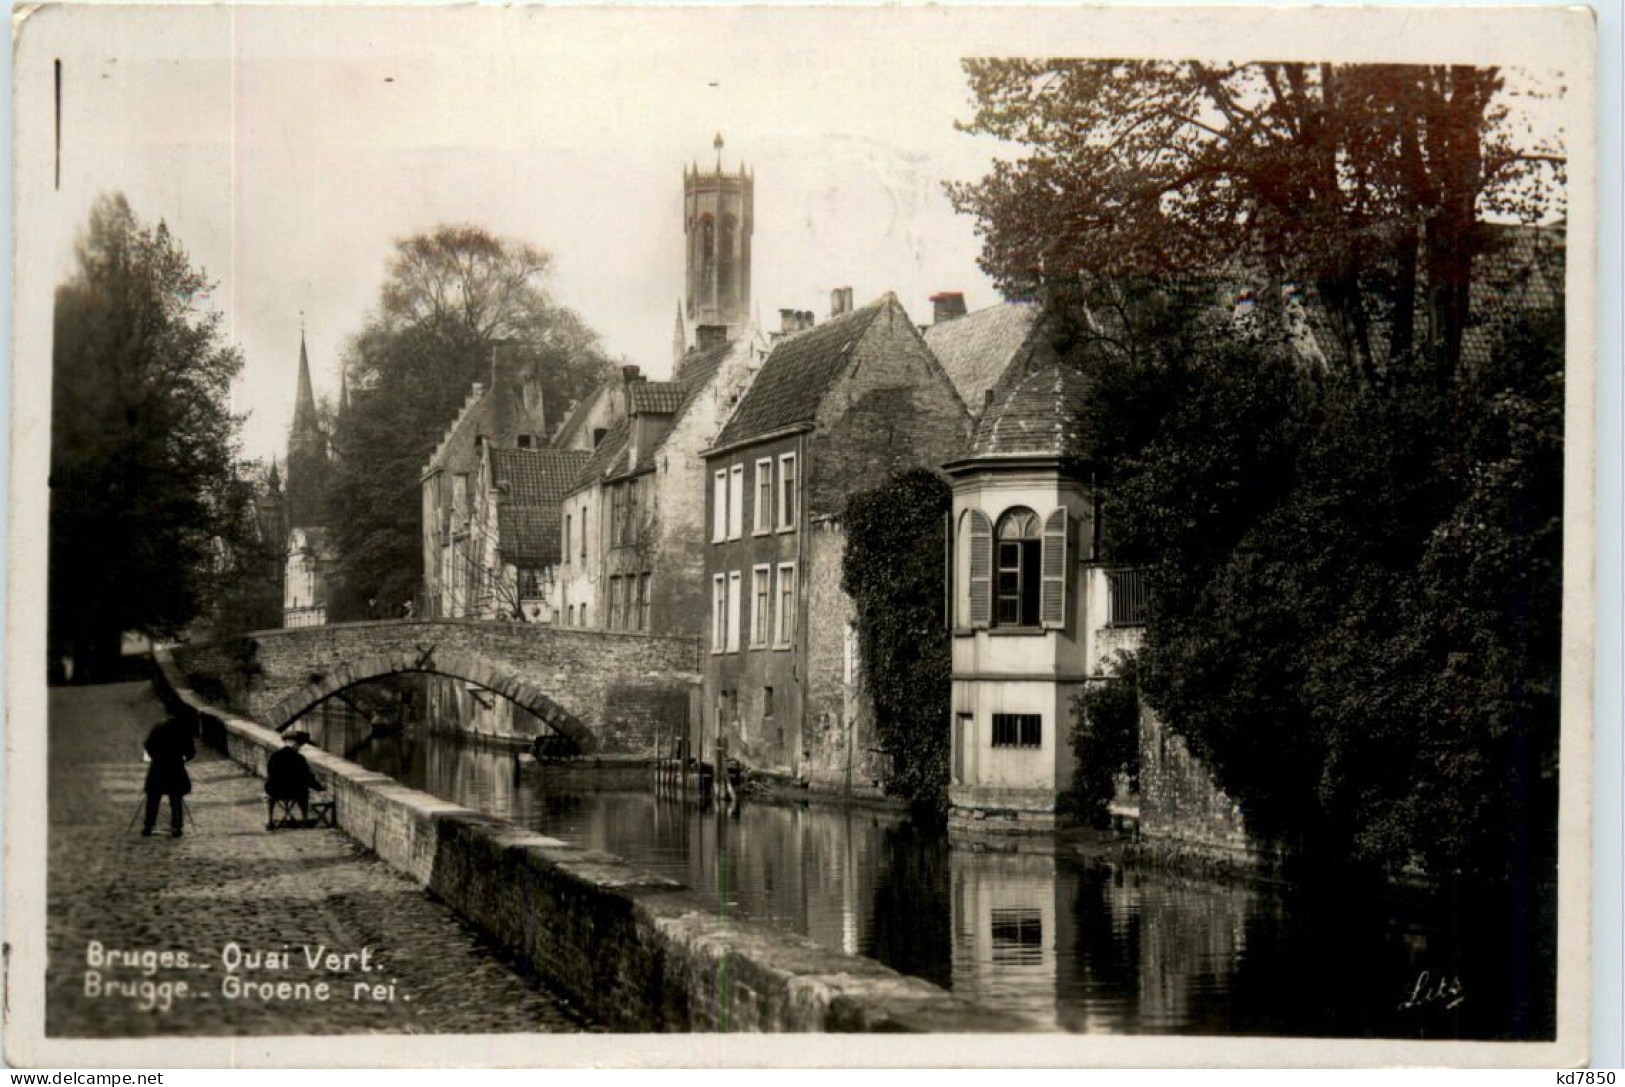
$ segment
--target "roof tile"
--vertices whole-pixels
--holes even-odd
[[[880,300],[803,332],[785,337],[774,347],[715,444],[723,446],[749,440],[793,424],[811,421],[821,400],[850,360],[850,352],[885,306],[897,304],[890,294]]]

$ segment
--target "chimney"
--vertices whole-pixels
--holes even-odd
[[[835,288],[831,293],[830,315],[832,319],[843,315],[852,311],[853,289],[849,287]]]
[[[933,323],[938,324],[965,315],[967,311],[963,293],[957,292],[939,292],[930,296],[930,300],[933,306]]]
[[[699,325],[696,329],[696,347],[700,350],[707,350],[724,345],[728,342],[728,325]]]
[[[785,308],[779,310],[781,325],[780,334],[788,334],[798,331],[798,316],[796,310]]]

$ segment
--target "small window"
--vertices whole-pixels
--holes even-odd
[[[996,748],[1002,747],[1037,748],[1042,746],[1042,717],[1037,714],[1016,714],[994,713],[992,717],[992,746]]]
[[[733,571],[728,574],[727,589],[728,617],[726,649],[730,652],[738,652],[740,648],[741,632],[742,576],[739,571]]]
[[[996,907],[990,911],[990,927],[992,958],[994,964],[1015,966],[1036,965],[1042,962],[1044,946],[1042,916],[1038,909],[1030,907]]]
[[[763,718],[771,718],[774,716],[774,691],[772,686],[765,686],[763,690]]]
[[[730,468],[728,495],[729,508],[728,517],[728,538],[735,540],[742,538],[743,530],[744,468],[742,464],[735,464]]]
[[[580,511],[580,521],[581,527],[579,556],[581,561],[585,562],[587,555],[587,540],[588,530],[587,507],[583,504]]]
[[[789,563],[778,566],[778,601],[777,628],[775,632],[775,644],[781,648],[789,648],[793,641],[795,630],[796,586],[796,571],[795,564]]]
[[[587,604],[583,603],[580,607],[580,625],[585,627],[590,625],[589,616],[589,609]]]
[[[576,605],[569,605],[567,611],[568,621],[568,625],[572,627],[576,625]]]
[[[771,628],[771,566],[763,564],[753,568],[752,611],[751,646],[756,647],[766,647],[769,643]]]
[[[712,623],[712,652],[722,652],[726,649],[727,584],[726,575],[718,573],[713,578]]]
[[[1037,626],[1040,621],[1039,611],[1041,582],[1041,540],[1039,519],[1031,510],[1017,508],[1007,512],[1000,518],[995,535],[996,623],[1002,626]]]
[[[728,472],[724,469],[715,471],[713,481],[713,533],[712,538],[714,543],[724,542],[727,537],[728,513],[727,503],[728,487]]]
[[[651,607],[650,584],[650,573],[639,574],[638,585],[638,597],[637,630],[646,631],[650,629],[650,611]]]
[[[573,538],[572,515],[566,514],[565,518],[564,535],[564,549],[563,562],[568,565],[571,561],[572,542]]]
[[[797,471],[795,454],[786,454],[779,457],[779,492],[778,525],[781,530],[794,528],[796,524],[797,508]]]
[[[532,448],[532,440],[530,435],[518,435],[518,448],[523,449],[528,449]]]
[[[765,534],[771,531],[773,515],[772,497],[773,493],[773,462],[771,458],[765,458],[755,461],[755,493],[753,519],[753,533],[758,534]]]

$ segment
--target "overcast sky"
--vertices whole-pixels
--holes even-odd
[[[1218,16],[1175,9],[764,9],[276,8],[239,5],[189,8],[55,7],[33,14],[18,44],[17,180],[21,201],[19,321],[49,320],[48,288],[71,272],[73,242],[98,194],[122,190],[143,220],[163,220],[219,285],[212,298],[247,359],[235,406],[249,413],[244,451],[259,457],[283,452],[295,386],[301,310],[319,396],[337,392],[339,356],[376,299],[393,241],[443,222],[471,222],[552,252],[551,290],[600,333],[609,352],[665,375],[682,281],[681,170],[687,162],[714,163],[713,134],[725,135],[724,165],[750,164],[757,176],[752,302],[770,326],[783,306],[826,313],[831,288],[850,285],[859,304],[893,290],[917,321],[928,321],[930,292],[962,289],[973,310],[1000,300],[977,266],[974,223],[950,210],[941,182],[982,177],[1001,147],[954,130],[972,112],[959,56],[1060,51],[1073,55],[1299,54],[1441,60],[1445,42],[1467,62],[1503,60],[1557,48],[1509,13],[1446,23],[1450,31],[1394,35],[1391,15],[1243,10]],[[62,57],[61,187],[53,188],[50,59]]]
[[[336,393],[340,352],[375,301],[393,240],[444,222],[469,222],[540,245],[554,255],[551,289],[601,334],[608,350],[660,376],[669,369],[676,301],[682,293],[681,170],[687,162],[714,163],[713,135],[723,133],[725,166],[747,162],[757,175],[752,300],[770,325],[781,306],[827,312],[830,288],[851,285],[860,303],[892,289],[917,320],[928,320],[930,292],[959,288],[975,308],[999,300],[977,267],[973,223],[949,209],[941,182],[984,173],[994,148],[953,129],[970,111],[956,47],[930,48],[889,28],[883,11],[764,33],[759,12],[643,12],[629,22],[539,11],[287,11],[241,8],[102,11],[91,35],[79,34],[63,71],[62,189],[51,195],[62,275],[70,269],[72,242],[98,193],[122,190],[143,220],[163,219],[219,286],[212,297],[247,359],[236,406],[251,413],[244,439],[249,455],[281,454],[292,407],[302,310],[318,396]]]

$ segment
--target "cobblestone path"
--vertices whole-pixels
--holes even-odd
[[[201,747],[191,767],[190,821],[182,838],[169,837],[167,800],[154,837],[142,837],[131,818],[143,798],[142,740],[163,711],[146,684],[132,683],[50,691],[49,792],[47,1035],[53,1037],[184,1035],[577,1031],[590,1028],[561,999],[521,975],[454,914],[337,830],[266,831],[262,783],[216,752]],[[108,950],[135,954],[134,964],[110,964]],[[311,967],[307,953],[342,956]],[[243,982],[271,987],[233,994]]]

